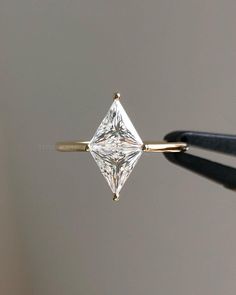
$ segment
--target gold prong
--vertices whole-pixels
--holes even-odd
[[[114,193],[113,197],[113,201],[117,202],[118,200],[119,202],[119,195],[118,195]]]
[[[115,92],[113,96],[114,101],[116,99],[120,99],[121,95],[119,92]]]

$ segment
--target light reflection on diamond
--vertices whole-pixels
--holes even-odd
[[[103,175],[107,181],[113,193],[118,195],[125,182],[129,176],[141,155],[143,143],[123,107],[118,99],[115,99],[109,110],[89,144],[89,149],[92,155],[99,167]]]

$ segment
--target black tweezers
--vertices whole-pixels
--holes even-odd
[[[165,157],[171,162],[180,166],[188,169],[196,173],[214,181],[224,186],[229,189],[236,190],[236,168],[231,167],[184,152],[178,153],[164,153]],[[218,152],[230,155],[236,156],[236,135],[231,135],[212,133],[205,132],[185,131],[175,131],[166,135],[164,138],[166,141],[175,142],[184,142],[188,144],[188,146],[193,146],[207,150]]]

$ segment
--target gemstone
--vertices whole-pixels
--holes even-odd
[[[121,104],[119,99],[115,99],[108,112],[98,128],[89,144],[89,149],[101,172],[107,181],[113,193],[117,196],[119,196],[120,191],[139,159],[142,153],[143,143],[129,118],[126,112]]]

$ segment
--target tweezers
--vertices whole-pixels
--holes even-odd
[[[216,183],[220,184],[229,189],[236,190],[236,168],[235,168],[203,158],[184,152],[178,153],[164,153],[164,156],[171,162],[216,182]],[[187,143],[189,147],[193,146],[198,148],[230,155],[232,156],[236,156],[236,135],[232,135],[213,133],[193,131],[175,131],[167,134],[164,138],[164,140],[174,142],[183,142]]]

